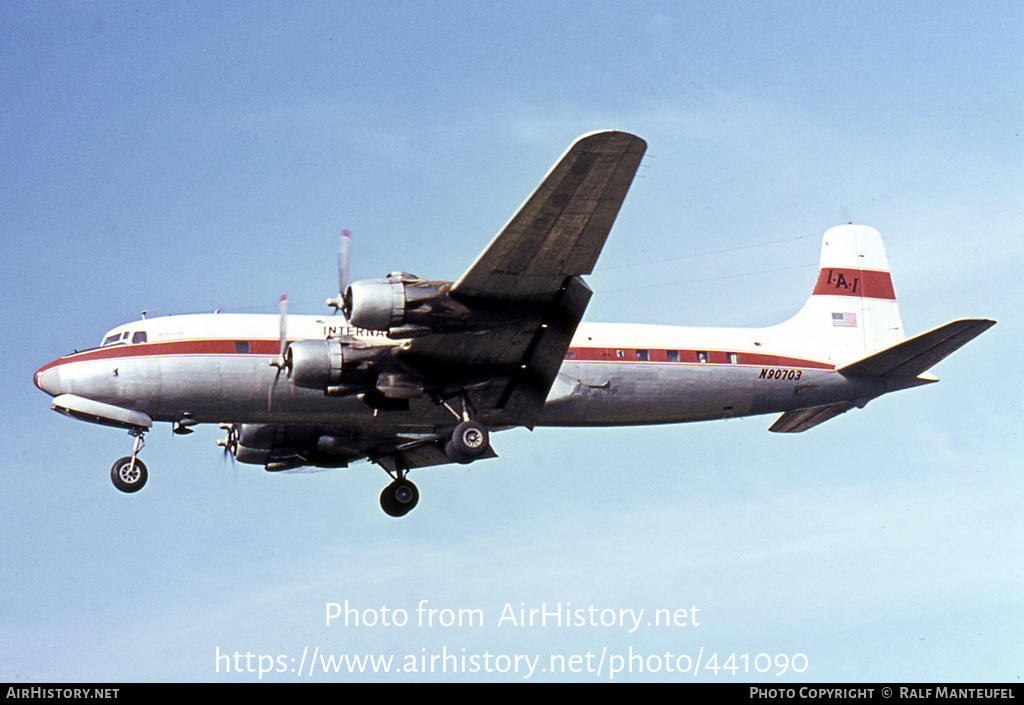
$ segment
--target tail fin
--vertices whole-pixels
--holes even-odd
[[[955,321],[907,340],[903,328],[881,236],[874,228],[849,224],[829,229],[824,235],[818,277],[812,294],[797,315],[772,329],[784,338],[795,340],[818,359],[827,360],[836,366],[836,371],[849,378],[863,377],[886,380],[880,394],[938,381],[926,370],[995,324],[988,319],[967,319]],[[802,432],[855,407],[863,406],[871,397],[786,411],[769,429],[774,432],[787,433]]]
[[[788,336],[800,339],[802,346],[809,347],[838,366],[854,361],[903,341],[905,336],[881,236],[875,229],[867,226],[849,224],[828,229],[823,238],[818,278],[812,293],[803,307],[795,316],[778,327]]]

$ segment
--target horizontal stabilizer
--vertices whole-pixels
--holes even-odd
[[[853,402],[840,402],[831,404],[786,412],[769,428],[770,432],[783,433],[795,433],[805,431],[834,417],[839,415],[856,406]]]
[[[912,378],[921,374],[953,352],[994,325],[995,321],[983,319],[966,319],[952,322],[933,330],[904,341],[851,364],[841,367],[837,371],[845,376],[866,377],[901,377]]]
[[[898,389],[934,381],[933,377],[918,377],[947,356],[994,325],[995,321],[983,319],[966,319],[952,322],[933,330],[904,341],[838,369],[839,373],[849,377],[887,378],[901,381]],[[780,433],[793,433],[805,431],[861,404],[850,402],[840,402],[831,404],[786,412],[770,427],[770,431]]]

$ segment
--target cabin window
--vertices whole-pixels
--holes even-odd
[[[616,357],[619,359],[624,359],[624,351],[620,349],[616,351]]]
[[[249,354],[250,350],[249,341],[234,341],[234,350],[235,354]]]
[[[680,357],[678,350],[667,350],[666,353],[666,357],[668,362],[679,362]]]
[[[639,361],[649,361],[649,350],[636,350],[636,359]]]
[[[566,359],[575,359],[576,355],[575,351],[568,351],[566,354]]]
[[[727,360],[729,364],[738,364],[739,360],[738,359],[738,354],[734,352],[728,352],[727,355]]]
[[[138,331],[133,334],[131,340],[132,344],[139,344],[147,342],[147,333],[144,331]]]
[[[709,360],[709,356],[708,352],[704,351],[696,351],[695,355],[696,357],[696,361],[700,363],[707,363]]]

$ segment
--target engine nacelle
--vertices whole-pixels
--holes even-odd
[[[286,366],[290,370],[291,380],[296,386],[314,389],[325,389],[339,384],[344,366],[344,358],[342,342],[333,340],[302,340],[289,344],[286,354]]]
[[[335,432],[329,427],[315,425],[244,424],[231,428],[236,440],[232,445],[232,451],[236,460],[243,463],[268,466],[268,469],[284,469],[312,465],[322,467],[342,467],[363,455],[353,439]]]
[[[345,292],[343,311],[350,324],[360,328],[383,331],[397,331],[400,336],[411,336],[415,334],[464,324],[469,315],[469,309],[449,296],[450,282],[424,280],[405,273],[395,272],[382,279],[361,280],[352,283]]]
[[[251,424],[242,424],[233,427],[230,433],[235,435],[234,444],[229,446],[236,460],[244,463],[266,465],[271,461],[275,445],[279,447],[283,445],[284,437],[284,426]]]
[[[399,279],[390,277],[383,279],[360,280],[352,283],[345,292],[343,312],[351,325],[364,329],[386,331],[401,324],[406,309],[405,283]]]
[[[371,380],[367,377],[371,367],[370,363],[388,359],[393,346],[368,345],[328,339],[324,340],[300,340],[289,345],[286,354],[286,366],[289,370],[292,383],[300,387],[330,391],[350,383],[354,385],[369,384]]]

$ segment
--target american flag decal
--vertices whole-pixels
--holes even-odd
[[[832,313],[832,325],[836,327],[857,327],[857,319],[855,313]]]

